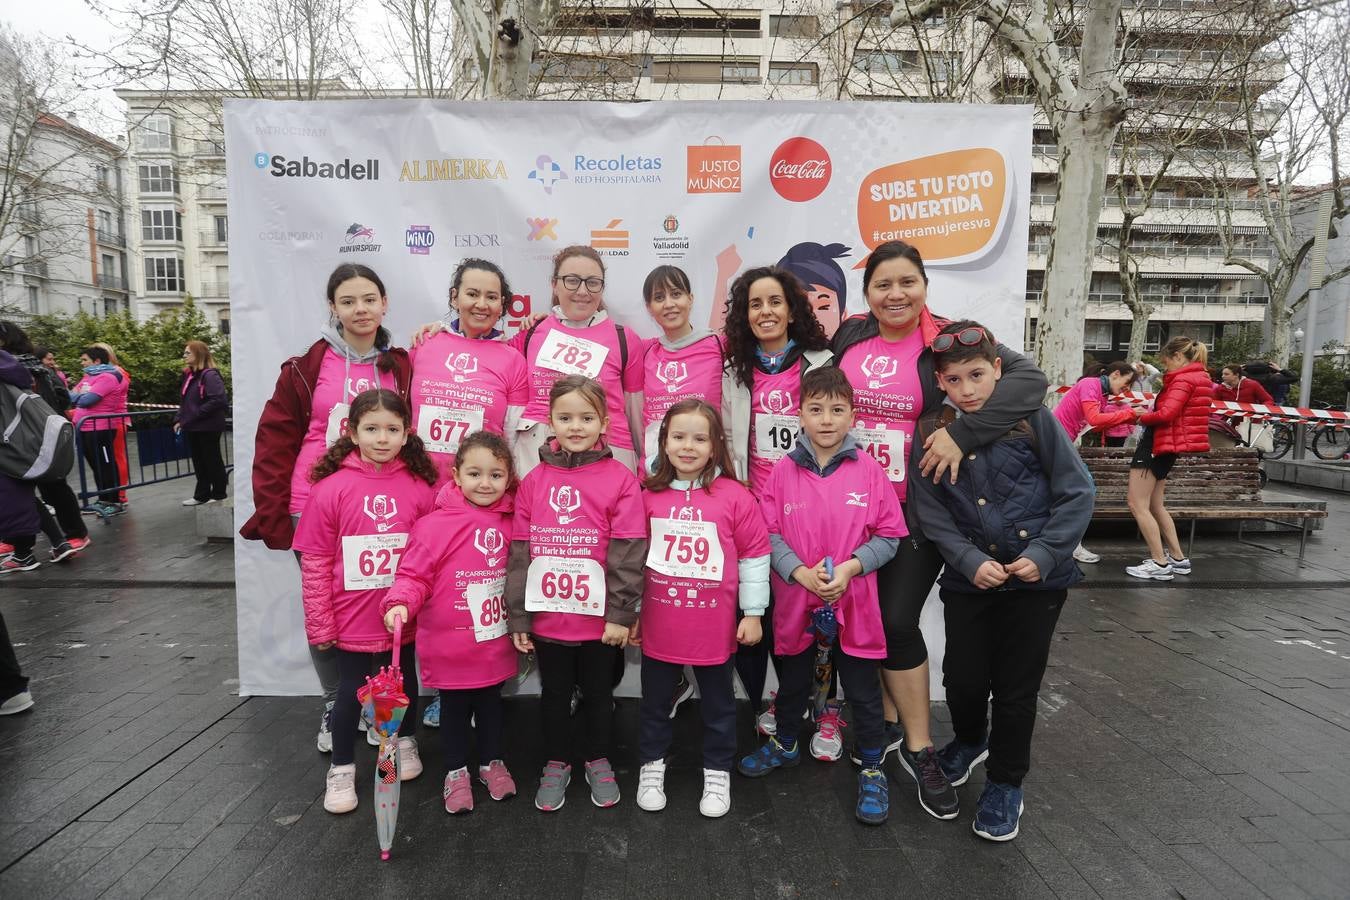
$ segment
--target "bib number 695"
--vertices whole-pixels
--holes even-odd
[[[590,597],[591,591],[588,574],[577,574],[546,572],[541,579],[541,593],[545,599],[572,600],[579,602],[585,602]]]

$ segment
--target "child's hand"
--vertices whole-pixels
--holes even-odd
[[[627,643],[633,646],[641,646],[640,627],[640,620],[629,628]]]
[[[411,345],[415,348],[419,347],[423,343],[441,332],[446,330],[446,326],[442,323],[438,321],[422,325],[417,331],[413,333],[411,340]]]
[[[521,653],[526,654],[534,652],[534,645],[530,636],[528,633],[520,632],[522,633],[513,633],[511,636],[513,644],[516,650]]]
[[[1041,576],[1038,567],[1035,562],[1025,557],[1019,557],[1006,567],[1007,573],[1025,582],[1032,583],[1039,581]]]
[[[736,638],[738,644],[745,646],[753,646],[759,643],[763,638],[761,616],[743,616],[740,621],[737,629]]]
[[[336,646],[336,641],[328,641],[320,644],[314,645],[318,651],[326,651],[331,649]]]
[[[791,574],[794,581],[816,596],[820,596],[820,592],[826,582],[824,567],[819,565],[815,570],[802,565],[796,568]]]
[[[1004,584],[1010,575],[1003,565],[993,560],[988,560],[979,567],[973,580],[974,586],[981,589],[990,589],[998,587]]]
[[[835,567],[834,579],[823,582],[819,596],[828,603],[834,603],[841,597],[846,590],[852,578],[861,574],[861,563],[855,558],[850,558],[849,560]]]
[[[606,622],[604,632],[601,638],[602,644],[623,648],[627,644],[629,633],[629,628],[615,623]]]
[[[408,610],[405,605],[400,604],[392,606],[385,614],[383,620],[385,626],[388,631],[393,632],[396,618],[401,618],[406,625],[408,618]]]

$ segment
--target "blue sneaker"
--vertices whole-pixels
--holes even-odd
[[[872,825],[881,825],[887,821],[889,809],[889,795],[887,778],[880,769],[862,769],[859,775],[859,787],[856,811],[856,817],[862,823]]]
[[[960,786],[967,781],[974,767],[985,760],[988,755],[988,739],[978,745],[970,745],[961,743],[954,739],[937,752],[939,765],[953,787]]]
[[[441,701],[438,693],[427,707],[423,715],[422,722],[423,725],[430,728],[439,728],[441,715]]]
[[[772,737],[756,751],[740,760],[737,767],[740,773],[748,777],[763,777],[778,768],[794,767],[799,764],[801,756],[800,745],[791,751],[785,750],[776,737]]]
[[[985,839],[998,842],[1011,841],[1018,836],[1020,817],[1024,808],[1022,788],[988,781],[979,799],[973,829],[976,834]]]

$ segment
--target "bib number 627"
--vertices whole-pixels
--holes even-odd
[[[358,570],[363,577],[381,576],[393,576],[396,571],[398,562],[405,548],[374,549],[367,549],[360,552],[357,560]]]

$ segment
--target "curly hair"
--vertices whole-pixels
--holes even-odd
[[[310,472],[310,481],[315,483],[337,472],[348,455],[359,450],[352,436],[364,416],[378,409],[386,410],[400,416],[408,438],[398,456],[413,475],[434,486],[437,480],[436,467],[426,453],[423,442],[411,429],[410,413],[406,404],[396,392],[386,389],[372,389],[357,395],[351,404],[344,432],[313,466]]]
[[[749,323],[749,294],[752,283],[763,278],[774,278],[782,286],[791,319],[787,327],[787,336],[802,351],[824,350],[830,345],[810,305],[805,289],[795,275],[780,266],[765,266],[750,269],[739,275],[730,288],[724,330],[726,341],[727,367],[743,386],[750,387],[753,383],[758,343]]]
[[[676,416],[688,414],[702,414],[708,423],[710,441],[713,449],[709,463],[698,479],[699,484],[711,493],[713,484],[720,473],[734,478],[734,463],[719,411],[704,400],[697,398],[689,398],[672,405],[661,422],[656,448],[655,469],[646,479],[645,486],[648,490],[657,491],[669,488],[677,473],[665,450],[670,424]]]
[[[468,452],[474,449],[485,449],[499,462],[505,466],[507,473],[507,491],[517,483],[510,449],[505,438],[498,433],[485,430],[480,430],[470,434],[460,442],[456,454],[454,468],[457,473],[461,467]]]

